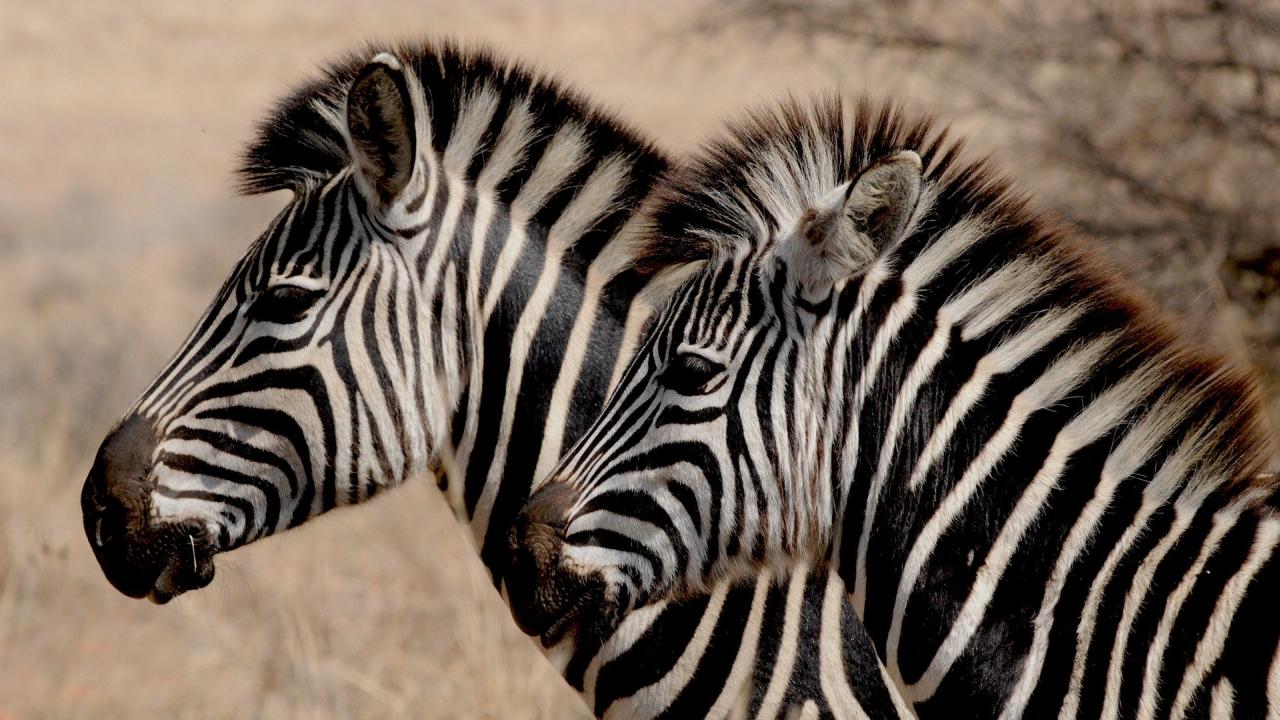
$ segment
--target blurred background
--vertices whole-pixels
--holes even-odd
[[[1273,429],[1280,418],[1280,2],[1156,0],[1111,2],[776,0],[614,2],[610,1],[337,2],[113,3],[0,0],[0,651],[0,719],[57,717],[576,717],[586,713],[512,623],[455,523],[426,482],[221,558],[215,584],[163,607],[126,599],[110,588],[94,563],[80,525],[78,491],[100,438],[176,347],[242,250],[286,201],[281,195],[239,199],[231,190],[235,157],[270,103],[322,63],[368,40],[452,36],[520,56],[582,88],[676,154],[688,152],[737,111],[786,95],[829,89],[896,97],[953,123],[975,155],[990,155],[1038,199],[1101,240],[1100,245],[1195,337],[1258,373]]]

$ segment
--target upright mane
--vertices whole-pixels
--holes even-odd
[[[731,126],[684,167],[668,185],[654,214],[655,233],[648,254],[662,263],[664,253],[679,253],[685,261],[706,258],[728,242],[759,242],[794,220],[816,199],[899,149],[916,150],[939,197],[934,202],[935,213],[952,208],[973,215],[998,205],[1011,205],[1010,214],[1020,211],[1023,201],[1007,180],[994,173],[986,162],[961,162],[962,142],[949,140],[947,131],[927,116],[911,116],[899,105],[860,100],[852,110],[834,94],[808,103],[792,100],[750,114]]]
[[[518,102],[524,105],[531,120],[529,153],[539,153],[559,127],[571,122],[581,127],[594,155],[620,154],[632,161],[649,178],[663,171],[669,163],[656,149],[625,124],[561,83],[524,65],[499,59],[485,49],[463,48],[451,42],[401,44],[391,49],[415,73],[423,88],[434,150],[443,155],[468,108],[478,102],[496,103],[468,170],[475,176],[509,112]],[[319,76],[303,84],[278,103],[259,125],[255,139],[246,147],[237,173],[241,190],[247,194],[295,190],[323,182],[350,164],[348,149],[342,131],[346,94],[355,76],[373,55],[388,48],[369,45],[366,51],[353,53],[322,68]],[[531,157],[505,181],[512,193],[526,177],[537,156]]]
[[[862,100],[852,106],[830,96],[808,104],[792,100],[771,109],[757,111],[732,126],[681,169],[662,192],[652,212],[652,230],[642,257],[658,266],[709,259],[739,247],[770,242],[778,230],[791,227],[815,200],[900,150],[915,150],[922,159],[927,187],[921,204],[928,209],[890,254],[900,260],[915,257],[932,244],[949,236],[944,231],[969,218],[980,234],[956,259],[935,292],[946,295],[960,291],[1018,257],[1037,264],[1055,302],[1088,308],[1083,320],[1121,335],[1112,355],[1121,364],[1152,362],[1161,368],[1161,381],[1151,388],[1171,423],[1187,432],[1205,432],[1197,476],[1219,483],[1249,487],[1259,499],[1276,490],[1277,477],[1253,480],[1270,458],[1271,441],[1262,422],[1257,385],[1250,376],[1180,335],[1156,308],[1116,274],[1086,238],[1048,212],[1034,208],[1028,198],[985,160],[965,160],[961,141],[950,139],[947,130],[926,117],[909,115],[901,106]],[[1137,405],[1155,402],[1150,396]]]

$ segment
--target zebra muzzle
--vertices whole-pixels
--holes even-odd
[[[146,479],[150,454],[155,442],[150,423],[141,417],[134,416],[127,419],[106,438],[82,489],[81,502],[85,532],[91,548],[108,581],[118,590],[129,597],[147,597],[157,603],[164,603],[183,592],[205,586],[213,579],[214,544],[203,525],[195,521],[154,521],[151,516],[150,485]]]
[[[508,601],[517,624],[525,633],[539,637],[544,647],[553,647],[572,634],[578,643],[602,641],[615,626],[620,615],[607,600],[606,584],[601,577],[582,574],[565,565],[563,558],[565,519],[573,497],[570,487],[555,483],[550,483],[533,495],[518,517],[509,535],[509,562],[504,578]]]

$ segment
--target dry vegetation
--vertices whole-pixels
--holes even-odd
[[[425,483],[222,558],[214,586],[161,608],[125,599],[109,588],[91,558],[80,527],[77,492],[98,440],[176,346],[233,260],[284,199],[232,199],[228,190],[234,154],[269,101],[321,60],[371,37],[453,35],[500,45],[560,72],[680,152],[712,131],[720,118],[759,100],[837,83],[852,91],[890,92],[950,115],[1056,208],[1088,223],[1155,222],[1156,233],[1111,227],[1132,240],[1118,246],[1133,267],[1159,269],[1142,277],[1191,323],[1236,338],[1223,342],[1273,374],[1277,363],[1254,329],[1275,329],[1275,272],[1236,248],[1244,228],[1258,247],[1275,247],[1276,207],[1276,156],[1235,147],[1236,136],[1194,126],[1179,136],[1158,135],[1159,153],[1137,151],[1120,135],[1101,147],[1149,169],[1152,157],[1178,162],[1165,191],[1185,192],[1244,218],[1236,225],[1168,208],[1130,217],[1131,189],[1121,182],[1081,181],[1077,147],[1049,142],[1059,130],[980,98],[982,66],[941,49],[867,45],[830,17],[816,34],[789,5],[746,2],[695,10],[675,1],[642,7],[563,0],[533,7],[522,2],[363,4],[323,0],[279,8],[257,3],[205,6],[149,1],[133,7],[47,0],[39,3],[0,3],[0,214],[0,717],[564,717],[584,712],[527,641],[515,631],[452,520]],[[1065,61],[1025,76],[1065,82],[1098,112],[1080,119],[1090,131],[1126,110],[1124,130],[1167,115],[1169,89],[1135,77],[1113,96],[1102,79],[1135,71],[1132,64],[1102,59],[1087,66]],[[1010,28],[951,9],[960,14],[948,29],[1014,33]],[[1208,254],[1183,262],[1179,242],[1204,236]],[[1042,41],[1028,30],[1011,47],[1026,55]],[[850,13],[875,5],[830,3],[807,7]],[[1275,77],[1267,76],[1263,100],[1276,102]],[[1105,219],[1076,211],[1090,206],[1109,210]],[[1220,292],[1203,289],[1215,277]]]

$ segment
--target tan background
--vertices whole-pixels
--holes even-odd
[[[99,439],[182,338],[237,256],[286,198],[236,198],[230,190],[236,154],[269,104],[323,61],[370,39],[451,36],[489,43],[558,73],[679,153],[714,131],[720,119],[758,102],[840,82],[853,91],[893,92],[927,106],[940,90],[909,72],[889,75],[866,61],[837,65],[803,41],[737,30],[709,36],[693,31],[708,18],[700,5],[682,2],[382,2],[194,3],[153,0],[129,3],[0,0],[0,719],[48,717],[567,717],[585,712],[511,622],[457,526],[426,483],[221,558],[214,586],[161,607],[126,599],[110,588],[94,564],[79,524],[78,491]],[[1018,173],[1027,161],[1001,149],[1002,128],[983,125],[975,143]]]

